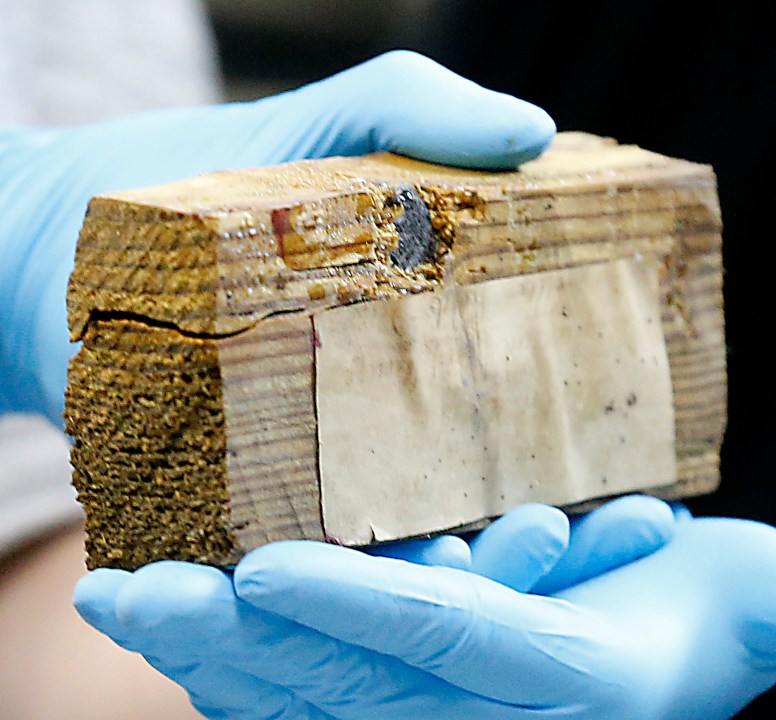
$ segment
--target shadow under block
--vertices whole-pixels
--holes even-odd
[[[72,446],[73,479],[86,512],[88,565],[133,568],[163,557],[229,566],[258,544],[303,538],[358,545],[476,526],[522,502],[539,501],[572,508],[633,490],[671,499],[712,491],[718,483],[719,451],[726,418],[726,375],[722,301],[721,224],[712,168],[578,133],[566,133],[540,158],[511,173],[484,173],[445,168],[388,155],[297,162],[272,168],[223,172],[166,185],[93,198],[80,235],[68,296],[70,335],[83,344],[70,366],[65,415]]]

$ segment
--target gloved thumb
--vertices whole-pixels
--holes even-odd
[[[241,151],[239,166],[276,163],[299,158],[316,158],[334,155],[356,155],[379,151],[389,151],[423,160],[461,167],[485,169],[512,169],[537,156],[549,145],[555,134],[555,124],[544,110],[528,102],[490,90],[462,77],[424,56],[408,51],[392,51],[321,81],[257,103],[230,106],[225,111],[231,114],[229,139],[236,139]],[[223,143],[226,137],[219,140],[211,135],[211,142]]]
[[[569,522],[567,516],[557,508],[535,503],[530,503],[519,507],[497,520],[478,535],[470,544],[472,554],[471,571],[521,592],[527,591],[557,563],[567,549],[569,541]]]

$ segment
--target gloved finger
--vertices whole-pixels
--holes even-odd
[[[308,542],[282,542],[260,548],[242,559],[234,574],[236,595],[260,609],[267,610],[347,643],[390,656],[466,690],[507,704],[551,706],[561,692],[571,696],[589,689],[591,674],[617,672],[616,664],[606,666],[618,641],[606,624],[591,613],[578,611],[573,605],[550,598],[521,594],[473,573],[447,568],[423,567],[386,558],[373,558],[349,549]]]
[[[185,563],[154,563],[135,573],[119,595],[117,615],[126,623],[126,630],[138,634],[137,644],[152,665],[196,695],[196,703],[215,709],[223,699],[218,694],[222,678],[224,693],[229,689],[229,667],[240,673],[237,688],[247,674],[266,686],[268,706],[282,702],[271,691],[275,687],[338,718],[357,720],[367,717],[377,720],[398,720],[428,715],[428,708],[437,708],[446,720],[466,720],[472,717],[503,718],[504,707],[499,705],[496,711],[486,709],[484,700],[396,660],[340,641],[272,613],[259,611],[243,601],[229,602],[228,594],[218,578],[218,571]],[[369,561],[369,556],[349,550]],[[410,567],[409,563],[392,561]]]
[[[442,566],[463,569],[469,569],[471,565],[471,553],[469,545],[462,539],[456,536],[445,535],[434,538],[390,543],[361,549],[371,556],[389,557],[405,560],[419,565]]]
[[[204,673],[196,672],[202,668],[201,652],[194,654],[190,651],[184,653],[185,658],[180,657],[180,648],[174,648],[176,633],[169,632],[156,635],[154,631],[162,619],[163,609],[171,610],[170,596],[163,597],[160,608],[151,603],[146,607],[146,617],[129,607],[125,618],[130,625],[123,624],[116,616],[116,599],[123,589],[131,588],[137,576],[125,571],[108,569],[99,569],[83,577],[76,586],[74,602],[78,611],[85,620],[126,648],[142,653],[151,665],[187,690],[194,705],[206,718],[237,718],[244,710],[246,718],[276,717],[287,707],[293,707],[297,717],[329,720],[324,716],[311,712],[305,715],[300,704],[288,691],[271,686],[227,668],[214,668],[210,664]],[[187,593],[183,590],[177,598],[190,615],[201,617],[204,606],[202,593]],[[179,582],[183,578],[170,567],[169,577]],[[158,651],[160,642],[164,648],[164,657],[152,654]],[[197,578],[200,591],[204,588],[201,579]],[[137,622],[143,629],[131,626],[133,621]],[[197,626],[192,622],[189,629]]]
[[[694,519],[690,510],[683,503],[674,501],[674,502],[669,503],[675,518],[676,522],[683,522]]]
[[[390,151],[429,161],[470,168],[512,169],[537,156],[548,146],[555,133],[555,124],[545,111],[525,101],[486,89],[452,72],[427,57],[408,51],[393,51],[283,97],[298,110],[283,117],[285,123],[293,118],[306,119],[306,133],[294,128],[295,143],[283,149],[289,157],[319,157],[335,154],[351,155],[377,151]]]
[[[769,618],[757,617],[742,622],[738,633],[741,641],[748,653],[750,665],[760,671],[768,673],[776,681],[776,610]]]
[[[86,622],[125,649],[136,651],[130,635],[115,616],[115,599],[120,590],[131,578],[132,574],[124,570],[100,568],[81,577],[74,588],[73,603],[78,613]]]
[[[661,548],[673,537],[675,526],[674,516],[670,507],[664,502],[653,497],[633,495],[611,501],[585,515],[572,519],[568,551],[549,573],[532,587],[532,592],[547,595],[632,562]]]
[[[541,504],[531,503],[516,508],[493,523],[479,534],[471,543],[472,562],[471,571],[519,591],[527,591],[557,563],[566,550],[569,540],[569,522],[565,514],[556,508]]]
[[[236,611],[237,599],[233,590],[231,579],[226,573],[214,567],[177,561],[160,561],[142,567],[133,573],[130,580],[124,583],[115,597],[115,614],[119,622],[137,632],[155,632],[162,623],[169,625],[171,618],[180,617],[189,626],[208,620],[203,629],[218,636],[223,630],[217,623],[229,624]]]

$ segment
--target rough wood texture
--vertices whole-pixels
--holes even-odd
[[[386,155],[301,162],[273,168],[219,173],[174,184],[94,198],[84,221],[68,296],[70,331],[84,346],[71,364],[66,409],[67,430],[73,437],[74,482],[87,513],[89,565],[133,568],[156,559],[172,558],[228,565],[260,543],[286,538],[325,539],[320,507],[314,356],[316,340],[311,315],[330,307],[428,292],[453,283],[461,285],[641,255],[659,257],[662,316],[674,392],[678,478],[671,487],[654,491],[665,498],[712,491],[718,481],[718,460],[726,413],[726,377],[721,285],[721,222],[712,168],[665,157],[588,135],[563,133],[546,155],[513,173],[479,173],[439,167]],[[429,209],[435,247],[409,246],[400,220],[411,213],[396,197],[408,187]]]

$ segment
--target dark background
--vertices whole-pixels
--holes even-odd
[[[722,455],[722,486],[716,494],[688,502],[694,514],[716,514],[756,519],[776,525],[776,447],[774,441],[776,397],[771,346],[776,308],[771,291],[776,282],[773,265],[775,191],[772,176],[776,151],[776,57],[768,2],[590,2],[422,1],[314,3],[212,1],[211,8],[229,96],[242,99],[291,87],[331,74],[386,50],[401,47],[418,50],[486,86],[524,98],[547,109],[561,130],[581,130],[609,136],[669,155],[712,164],[717,172],[724,227],[725,294],[729,381],[729,423]],[[776,717],[776,691],[769,692],[737,717]]]

